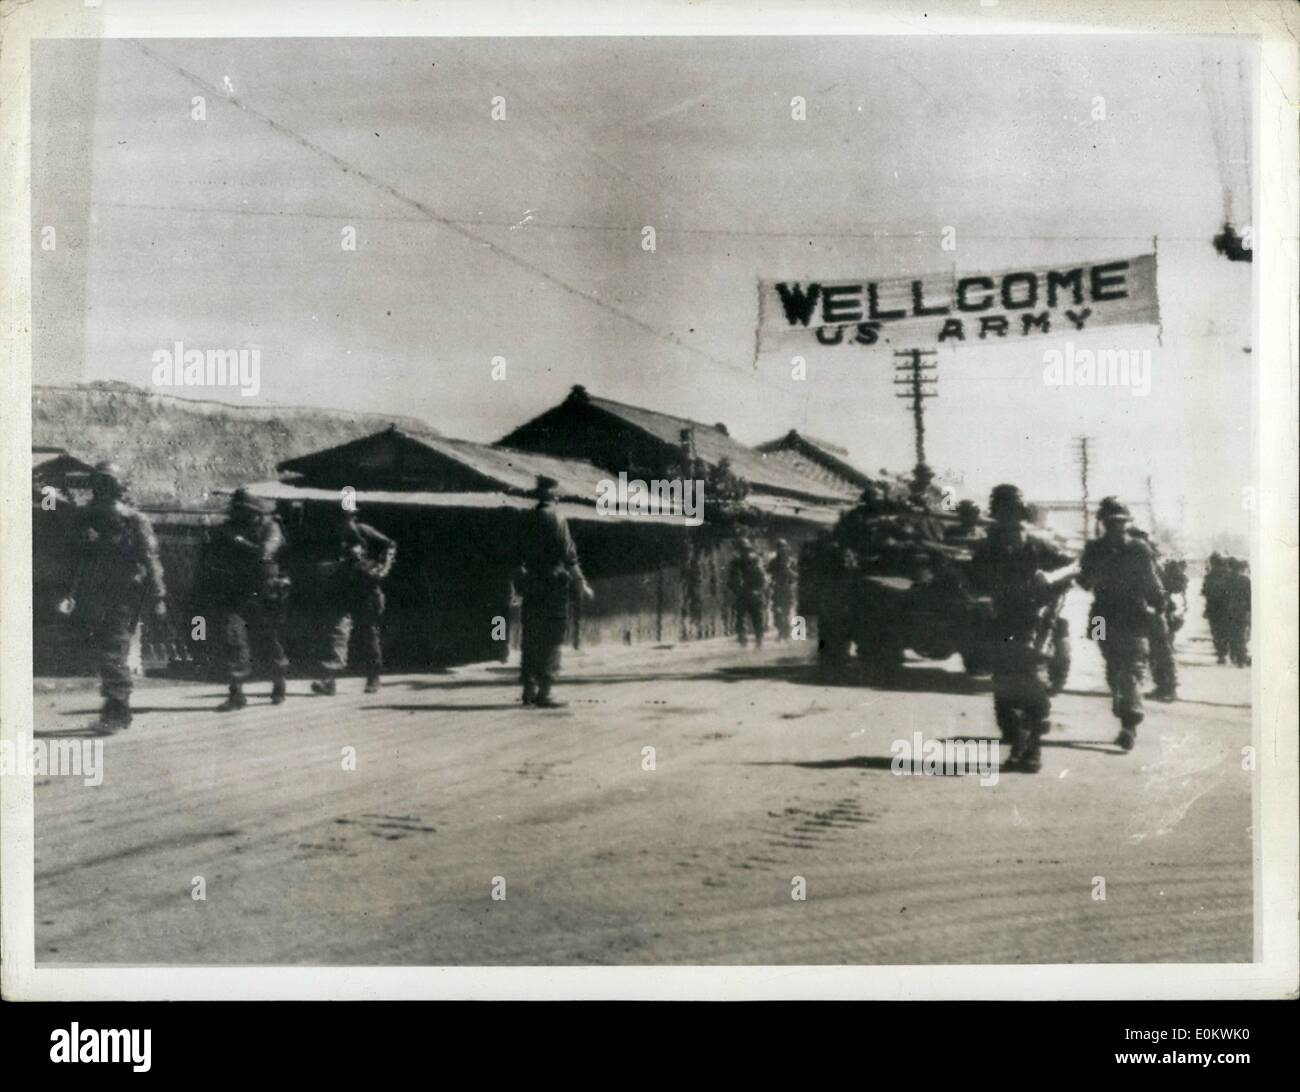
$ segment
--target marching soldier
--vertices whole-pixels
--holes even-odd
[[[1251,581],[1248,564],[1245,560],[1233,558],[1228,560],[1223,590],[1223,622],[1224,638],[1230,660],[1234,666],[1244,667],[1252,664],[1248,649],[1251,620]]]
[[[750,626],[754,631],[756,646],[761,649],[766,625],[766,612],[768,588],[768,577],[761,559],[747,536],[741,535],[737,541],[737,552],[730,565],[728,582],[735,613],[735,625],[738,642],[742,647],[747,644],[746,627]]]
[[[133,686],[128,661],[132,638],[146,603],[158,618],[166,615],[164,579],[157,544],[149,519],[129,504],[127,480],[119,467],[108,461],[95,466],[91,481],[93,499],[81,515],[78,565],[71,589],[58,608],[66,616],[79,609],[81,623],[96,654],[104,703],[95,727],[104,732],[127,728],[132,720],[130,698]]]
[[[1209,557],[1207,570],[1202,585],[1202,596],[1205,602],[1204,615],[1210,628],[1212,641],[1218,664],[1226,663],[1228,648],[1226,637],[1225,612],[1226,599],[1223,594],[1229,569],[1222,555],[1214,551]]]
[[[518,553],[520,564],[514,574],[515,591],[522,597],[521,679],[523,704],[543,708],[556,708],[566,704],[553,698],[551,692],[560,668],[570,599],[575,589],[589,600],[594,594],[582,573],[575,544],[565,518],[555,507],[556,479],[540,475],[533,492],[538,505],[522,519]]]
[[[281,574],[280,559],[287,544],[279,521],[242,487],[231,495],[227,519],[212,540],[213,592],[222,614],[230,694],[217,709],[218,713],[242,709],[248,704],[242,685],[252,675],[254,645],[269,664],[272,678],[271,705],[283,704],[286,693],[286,673],[289,663],[283,647],[281,635],[287,612],[288,578]]]
[[[1035,774],[1041,767],[1041,738],[1049,727],[1050,701],[1047,686],[1039,672],[1041,656],[1036,643],[1041,609],[1054,595],[1047,573],[1070,564],[1068,556],[1046,541],[1026,533],[1025,524],[1028,512],[1020,490],[1015,485],[1001,484],[991,492],[989,510],[995,524],[976,546],[970,569],[972,587],[992,596],[996,635],[993,670],[995,716],[1004,741],[1011,747],[1006,766]]]
[[[329,655],[321,663],[322,678],[312,683],[311,690],[318,695],[333,696],[336,692],[336,676],[347,668],[350,636],[354,627],[360,630],[362,660],[367,673],[364,693],[378,693],[383,662],[381,628],[385,605],[382,583],[391,570],[396,554],[396,543],[371,525],[359,522],[357,509],[340,507],[338,511],[337,555],[333,565],[338,612],[330,636]]]
[[[784,539],[778,539],[775,544],[775,555],[770,561],[768,570],[772,591],[772,614],[778,640],[784,641],[790,638],[792,617],[797,601],[798,570],[796,561],[790,552],[788,542]]]
[[[827,673],[836,673],[847,667],[853,640],[851,603],[855,600],[852,591],[858,574],[858,558],[852,550],[833,539],[820,539],[807,543],[802,556],[802,571],[811,574],[811,603],[817,626],[820,668]]]
[[[1105,532],[1085,545],[1078,583],[1095,594],[1089,622],[1089,635],[1098,639],[1106,667],[1107,682],[1112,696],[1112,711],[1122,724],[1115,744],[1129,752],[1135,743],[1137,728],[1144,718],[1141,679],[1153,614],[1164,609],[1165,592],[1158,577],[1151,548],[1141,539],[1127,535],[1130,511],[1113,496],[1102,499],[1097,512]]]
[[[1174,633],[1181,623],[1172,591],[1162,577],[1161,582],[1164,589],[1163,603],[1150,615],[1148,632],[1151,676],[1155,687],[1146,696],[1152,700],[1169,703],[1177,701],[1177,669],[1174,654]],[[1130,525],[1127,534],[1147,545],[1158,575],[1168,571],[1173,562],[1162,564],[1158,550],[1146,532]]]

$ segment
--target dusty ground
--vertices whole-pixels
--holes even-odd
[[[263,683],[245,712],[214,715],[223,688],[212,684],[141,686],[135,726],[106,741],[104,784],[91,788],[70,777],[39,778],[36,791],[37,962],[460,964],[1249,961],[1252,949],[1250,779],[1239,757],[1250,736],[1249,672],[1215,665],[1196,622],[1182,644],[1183,703],[1151,707],[1133,754],[1118,753],[1095,648],[1078,638],[1069,691],[1056,699],[1041,775],[1003,774],[991,788],[968,776],[896,776],[889,767],[895,738],[993,737],[990,694],[948,665],[913,663],[895,691],[818,684],[805,645],[747,653],[725,643],[567,655],[564,711],[524,711],[510,670],[498,664],[387,680],[379,696],[365,696],[355,678],[332,700],[313,697],[295,681],[285,707],[269,707]],[[95,692],[37,683],[37,736],[67,736],[91,718]],[[807,899],[791,899],[793,877],[805,878]],[[190,897],[195,876],[204,877],[206,901]],[[504,877],[506,899],[492,899],[494,877]],[[1094,900],[1095,877],[1105,877],[1105,901]],[[356,749],[356,770],[342,768],[347,747]],[[644,769],[644,747],[654,747],[654,770]]]

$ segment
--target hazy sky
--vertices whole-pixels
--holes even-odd
[[[1251,264],[1228,262],[1211,249],[1229,200],[1239,226],[1250,220],[1248,113],[1254,58],[1247,45],[1206,39],[914,38],[883,39],[463,39],[150,41],[60,42],[33,47],[33,223],[59,227],[59,249],[33,252],[36,381],[117,378],[147,387],[159,347],[260,348],[261,400],[419,415],[449,434],[492,441],[583,383],[596,393],[726,425],[743,442],[760,442],[795,426],[844,445],[863,468],[907,469],[913,461],[910,417],[894,395],[890,351],[810,347],[806,382],[792,381],[788,354],[754,357],[758,280],[850,278],[990,270],[1137,255],[1159,240],[1163,348],[1150,330],[1107,330],[1075,338],[1077,347],[1155,348],[1151,394],[1045,386],[1042,359],[1057,337],[942,352],[938,398],[928,402],[928,457],[937,470],[961,472],[973,496],[1008,478],[1043,499],[1078,494],[1069,441],[1080,432],[1096,438],[1092,492],[1144,497],[1149,474],[1160,514],[1175,519],[1181,502],[1191,530],[1245,530],[1241,490],[1251,482]],[[790,99],[807,99],[807,121],[792,121]],[[490,379],[494,356],[507,358],[506,381]],[[193,95],[206,97],[206,121],[191,119]],[[238,392],[171,391],[241,402]],[[357,229],[356,252],[341,248],[343,227]],[[642,227],[656,228],[656,251],[642,250]],[[939,245],[946,226],[956,228],[955,253]],[[505,120],[491,119],[493,96],[505,98]]]

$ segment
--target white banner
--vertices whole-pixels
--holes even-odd
[[[909,276],[870,281],[760,282],[757,351],[796,351],[816,345],[891,346],[903,348],[970,345],[1045,335],[1079,335],[1098,326],[1159,325],[1155,253],[1129,258],[1077,265],[995,272]]]

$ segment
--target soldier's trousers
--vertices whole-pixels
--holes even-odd
[[[360,650],[361,666],[371,675],[378,675],[383,666],[381,627],[385,606],[385,598],[381,587],[373,586],[361,590],[344,600],[342,612],[335,617],[330,633],[327,657],[322,661],[322,668],[328,675],[344,671],[348,665],[349,644],[354,627],[360,630],[361,639]]]
[[[1113,714],[1123,721],[1139,721],[1144,715],[1141,683],[1146,651],[1146,640],[1138,633],[1113,626],[1104,638],[1098,641],[1105,662],[1107,683],[1111,693]]]
[[[232,683],[242,682],[253,674],[254,655],[269,665],[272,681],[282,682],[290,664],[284,650],[281,635],[286,619],[286,603],[267,601],[258,596],[253,596],[229,606],[225,611],[224,630],[228,677]]]
[[[1031,734],[1031,745],[1036,745],[1036,740],[1046,729],[1051,707],[1048,690],[1039,672],[1040,655],[1027,638],[1002,640],[996,647],[993,666],[993,679],[995,718],[1005,741],[1016,741],[1017,729],[1022,727]]]
[[[783,596],[774,596],[772,607],[773,623],[778,639],[785,640],[790,639],[793,608],[793,600]]]
[[[549,692],[559,672],[561,664],[561,652],[565,638],[567,618],[551,605],[530,608],[526,599],[521,612],[521,680],[525,690],[544,695]]]
[[[86,629],[85,635],[88,645],[94,652],[101,683],[101,695],[108,700],[128,705],[133,687],[129,664],[130,646],[138,619],[138,591],[125,602],[109,602],[97,609]]]
[[[847,665],[852,641],[852,633],[841,606],[827,602],[818,606],[817,624],[821,662],[828,667],[837,668]]]
[[[1248,623],[1234,622],[1225,625],[1226,634],[1224,640],[1231,663],[1237,666],[1245,666],[1249,658],[1248,648],[1250,627]]]
[[[1161,613],[1152,617],[1149,632],[1149,643],[1151,675],[1157,689],[1171,693],[1176,690],[1178,681],[1176,664],[1174,657],[1174,640],[1165,615]]]
[[[766,627],[765,604],[762,598],[744,598],[735,605],[735,626],[737,639],[742,646],[747,642],[746,627],[752,628],[757,645],[761,646]]]
[[[1226,658],[1228,651],[1227,629],[1221,616],[1216,612],[1207,612],[1205,616],[1210,629],[1212,642],[1216,658],[1221,662]]]

